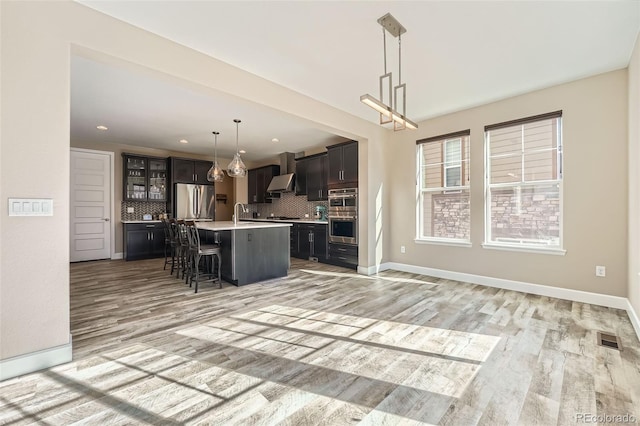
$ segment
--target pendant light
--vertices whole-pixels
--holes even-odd
[[[407,31],[389,12],[376,21],[382,26],[383,40],[384,66],[384,74],[379,77],[380,100],[369,94],[361,95],[360,101],[374,109],[380,114],[380,124],[394,123],[394,130],[403,130],[407,128],[414,130],[418,128],[417,124],[406,117],[406,84],[401,82],[401,35]],[[387,32],[394,37],[398,37],[398,80],[399,84],[392,89],[392,72],[387,72],[386,37]],[[385,104],[385,90],[390,104]],[[398,100],[400,90],[400,95],[401,101]]]
[[[231,177],[239,177],[241,178],[246,176],[247,170],[245,164],[242,162],[238,148],[238,126],[241,120],[237,119],[232,120],[236,123],[236,153],[227,168],[227,174]]]
[[[214,161],[212,165],[207,174],[207,180],[211,182],[223,182],[224,178],[224,172],[219,166],[217,159],[217,137],[220,133],[216,131],[211,132],[214,136],[215,140],[214,157]]]

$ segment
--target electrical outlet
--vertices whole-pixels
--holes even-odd
[[[127,207],[127,213],[134,213],[134,207]]]
[[[595,275],[599,277],[605,277],[606,275],[606,270],[605,266],[596,266],[596,270]]]
[[[271,213],[270,216],[273,217],[274,217],[274,213]]]
[[[402,254],[403,253],[406,253],[406,248],[405,246],[401,246],[400,250]]]
[[[309,214],[305,214],[304,217],[307,218],[309,217]]]

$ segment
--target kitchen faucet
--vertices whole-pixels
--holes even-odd
[[[234,208],[234,212],[232,220],[233,220],[234,225],[237,225],[238,221],[238,216],[237,207],[238,205],[242,207],[243,214],[244,213],[248,213],[248,209],[246,208],[244,204],[240,203],[235,203]]]

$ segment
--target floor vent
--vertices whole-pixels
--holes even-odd
[[[601,332],[597,332],[598,345],[611,348],[618,350],[621,350],[621,346],[619,340],[617,336],[610,334]]]

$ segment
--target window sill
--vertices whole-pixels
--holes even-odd
[[[430,239],[419,239],[417,238],[413,241],[418,244],[428,244],[441,245],[461,247],[473,247],[471,242],[456,240],[452,240]]]
[[[502,244],[490,243],[483,243],[481,247],[488,249],[523,252],[541,254],[547,254],[564,256],[566,254],[566,250],[558,248],[539,247],[529,246],[518,246]]]

